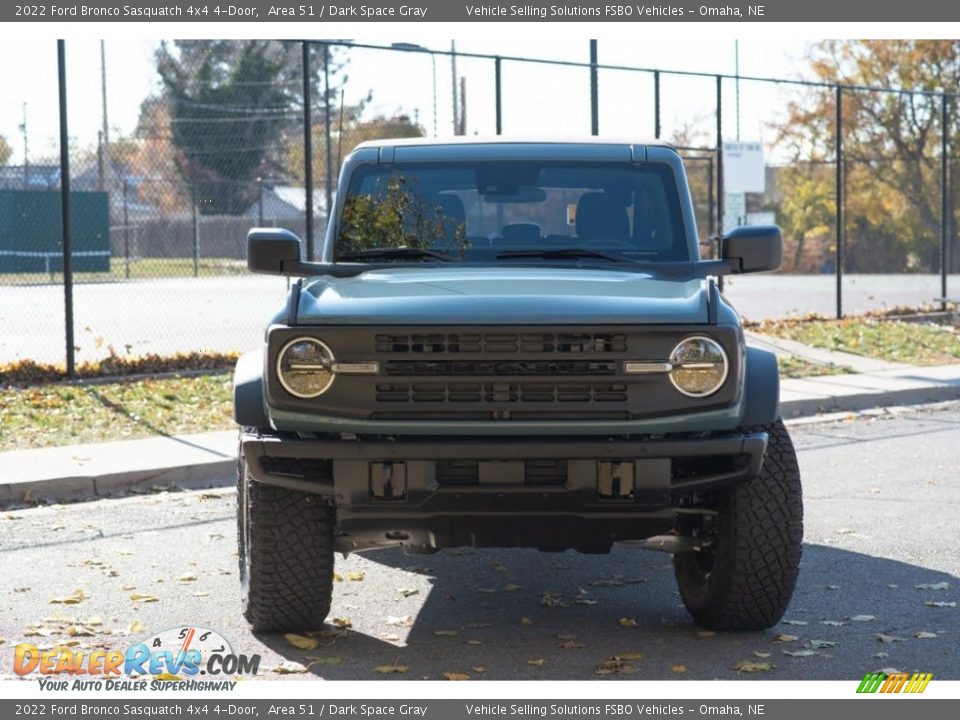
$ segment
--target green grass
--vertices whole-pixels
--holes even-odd
[[[777,357],[781,378],[790,379],[845,374],[854,372],[849,368],[833,364],[824,365],[810,362],[796,356],[784,357]]]
[[[195,276],[193,258],[151,258],[131,259],[128,270],[127,263],[121,258],[111,258],[110,272],[92,272],[74,273],[74,282],[103,282],[130,279],[176,278]],[[196,268],[196,275],[202,277],[247,274],[246,260],[227,258],[200,258]],[[63,284],[63,276],[62,272],[50,273],[27,273],[0,274],[0,285],[25,284]]]
[[[193,433],[233,428],[231,379],[228,373],[187,377],[180,376],[83,384],[53,384],[25,387],[0,388],[0,450],[34,448],[129,439],[161,435]]]
[[[911,323],[879,318],[852,318],[841,320],[818,318],[791,320],[765,321],[755,327],[758,332],[797,341],[812,346],[831,349],[889,361],[917,365],[935,365],[960,363],[960,329],[953,327],[922,323]]]

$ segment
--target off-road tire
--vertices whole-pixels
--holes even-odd
[[[711,496],[709,504],[719,512],[711,533],[714,543],[710,549],[674,555],[675,575],[684,604],[696,622],[705,628],[726,631],[767,629],[779,622],[787,608],[794,590],[800,562],[803,532],[803,514],[801,480],[794,447],[780,419],[765,428],[769,438],[759,477]]]
[[[331,605],[334,563],[333,542],[335,511],[321,497],[255,482],[251,479],[241,456],[238,462],[237,482],[238,504],[238,554],[244,616],[255,631],[272,632],[305,631],[322,627]]]

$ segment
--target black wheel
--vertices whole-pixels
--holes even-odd
[[[244,615],[254,630],[270,632],[303,631],[322,627],[331,605],[334,563],[333,544],[336,511],[320,497],[254,482],[247,471],[241,456],[238,460],[238,553]]]
[[[762,630],[773,626],[781,619],[792,597],[798,572],[802,546],[803,518],[801,480],[794,448],[781,419],[766,428],[769,438],[761,471],[756,479],[701,499],[697,505],[718,511],[714,516],[685,515],[681,532],[696,534],[708,543],[702,550],[674,555],[675,573],[683,602],[697,623],[712,630]]]

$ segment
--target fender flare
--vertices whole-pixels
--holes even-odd
[[[746,351],[746,370],[744,380],[744,410],[741,422],[742,427],[767,426],[779,417],[779,370],[775,354],[758,348],[748,347]]]
[[[239,358],[234,372],[233,395],[233,413],[234,421],[242,427],[249,427],[261,429],[270,429],[270,424],[264,405],[263,382],[263,349],[245,353]]]

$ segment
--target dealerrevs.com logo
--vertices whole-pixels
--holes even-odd
[[[865,675],[857,689],[856,693],[879,693],[888,694],[897,693],[916,694],[923,693],[933,677],[931,673],[905,673],[895,672],[891,673],[873,672]]]
[[[188,626],[166,630],[124,649],[95,649],[79,650],[72,647],[60,646],[43,650],[33,644],[20,644],[14,647],[14,672],[21,677],[37,676],[42,690],[192,690],[209,691],[234,689],[237,676],[257,674],[261,655],[235,654],[227,639],[215,631],[200,627]]]

